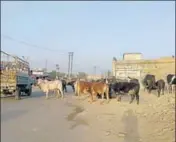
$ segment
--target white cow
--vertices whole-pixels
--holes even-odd
[[[48,95],[49,91],[57,91],[57,96],[59,99],[59,93],[63,99],[64,96],[63,95],[62,82],[60,80],[48,81],[40,79],[38,79],[37,82],[37,84],[42,91],[46,94],[46,99],[48,99]]]

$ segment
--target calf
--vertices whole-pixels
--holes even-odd
[[[114,84],[112,88],[117,96],[119,102],[120,100],[121,102],[121,95],[124,93],[128,93],[131,97],[131,101],[129,103],[131,104],[136,96],[137,104],[139,104],[139,95],[140,85],[139,83],[129,82],[118,82]]]
[[[161,90],[163,95],[164,95],[165,81],[162,79],[161,79],[157,81],[156,84],[157,89],[158,93],[158,97],[160,97]]]

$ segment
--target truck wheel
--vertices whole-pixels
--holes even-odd
[[[32,92],[32,88],[30,88],[27,93],[27,96],[31,96]]]
[[[20,99],[21,94],[21,90],[20,87],[17,87],[16,91],[15,92],[15,98],[16,100],[20,100],[21,98]]]

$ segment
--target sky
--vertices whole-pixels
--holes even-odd
[[[5,52],[27,58],[30,62],[31,68],[44,68],[47,59],[47,66],[48,70],[54,70],[56,65],[59,64],[61,72],[67,72],[68,68],[68,52],[74,52],[73,61],[73,72],[84,72],[92,74],[94,71],[94,66],[97,66],[97,73],[101,73],[112,69],[112,58],[115,57],[121,61],[124,52],[138,52],[142,53],[144,58],[147,59],[158,58],[162,56],[171,56],[175,54],[175,2],[173,1],[164,2],[160,1],[156,2],[148,1],[139,1],[141,2],[129,1],[124,2],[114,1],[65,1],[21,1],[15,2],[11,1],[1,1],[1,49]]]

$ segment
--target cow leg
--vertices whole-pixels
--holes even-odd
[[[133,94],[131,94],[131,101],[129,103],[131,104],[133,101],[135,97],[135,95]]]
[[[172,92],[172,86],[170,84],[168,88],[169,88],[168,91],[169,89],[169,94],[173,93]]]
[[[148,93],[151,94],[152,88],[152,87],[151,85],[148,89]]]
[[[62,89],[60,90],[61,98],[64,98],[64,94]]]
[[[48,95],[49,91],[44,92],[46,93],[46,99],[48,99]]]
[[[175,85],[174,84],[172,85],[171,86],[172,93],[175,93]]]
[[[57,95],[56,96],[58,99],[60,96],[60,91],[58,90],[56,90]]]
[[[123,96],[119,93],[117,96],[117,101],[120,102],[121,100],[121,96]]]
[[[162,89],[158,88],[158,97],[160,97],[160,94],[161,90]]]
[[[104,100],[104,93],[101,93],[101,97],[102,99],[100,103],[101,104],[103,104]]]
[[[162,95],[164,95],[164,90],[166,89],[162,88]]]
[[[64,89],[65,87],[65,92],[67,92],[67,88],[65,84]]]
[[[138,106],[139,104],[139,93],[136,93],[136,99]]]
[[[92,103],[93,101],[93,97],[94,93],[91,93],[90,96],[90,100],[88,102]]]
[[[72,85],[72,88],[74,92],[75,90],[74,85]]]

